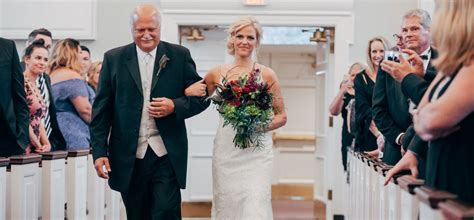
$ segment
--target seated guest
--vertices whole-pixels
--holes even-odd
[[[67,149],[80,149],[89,148],[90,140],[89,128],[88,125],[91,119],[91,104],[95,95],[88,89],[87,83],[83,79],[80,73],[82,69],[79,58],[81,49],[78,41],[73,39],[65,39],[58,42],[54,48],[50,59],[49,66],[52,85],[52,91],[57,113],[57,117],[60,129],[63,134],[66,141]]]
[[[474,129],[474,97],[471,91],[474,86],[474,32],[472,28],[474,24],[473,14],[474,8],[474,1],[470,0],[443,0],[438,2],[436,16],[433,26],[433,41],[439,50],[439,57],[433,63],[440,72],[425,94],[414,117],[415,130],[422,139],[429,141],[426,176],[426,184],[430,186],[456,194],[462,200],[468,203],[474,204],[474,169],[472,169],[472,155],[474,155],[474,140],[472,136]]]
[[[81,74],[87,82],[88,80],[87,75],[92,62],[91,61],[91,56],[89,48],[88,48],[85,46],[81,45],[80,59],[81,67]]]
[[[25,50],[24,58],[25,66],[24,77],[25,81],[24,82],[26,94],[26,98],[29,110],[29,131],[30,143],[25,151],[26,155],[32,152],[47,152],[51,150],[51,145],[48,139],[45,128],[41,120],[45,116],[46,106],[36,85],[36,81],[40,74],[41,74],[46,70],[49,54],[47,49],[44,45],[44,40],[39,39],[28,46]]]
[[[342,160],[344,171],[348,170],[347,169],[347,148],[351,146],[353,142],[354,137],[348,130],[348,125],[347,120],[349,119],[348,112],[346,108],[351,101],[353,103],[355,93],[353,87],[353,83],[354,79],[358,73],[365,69],[365,66],[359,63],[353,63],[349,69],[349,73],[345,77],[344,81],[341,83],[339,92],[338,93],[330,105],[330,113],[334,116],[341,114],[343,121],[342,132],[341,137],[342,147],[341,145]]]
[[[0,136],[0,156],[3,157],[10,157],[8,156],[23,154],[26,147],[29,141],[28,136],[28,121],[28,109],[24,87],[24,78],[22,73],[19,59],[15,44],[13,41],[2,38],[0,38],[0,46],[1,50],[0,57]]]
[[[89,67],[88,76],[88,83],[89,85],[96,93],[98,84],[99,80],[99,77],[102,66],[102,61],[96,61],[92,63],[90,69]]]
[[[357,126],[357,133],[355,141],[355,150],[363,152],[366,151],[373,151],[383,147],[383,137],[376,126],[373,120],[372,105],[372,98],[377,74],[380,62],[383,60],[385,52],[388,48],[386,40],[381,37],[375,37],[370,39],[367,48],[367,58],[368,68],[367,68],[355,77],[354,81],[355,95],[355,102],[356,104],[355,111]]]

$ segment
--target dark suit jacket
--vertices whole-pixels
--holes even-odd
[[[385,146],[384,150],[383,161],[390,165],[396,164],[401,158],[400,146],[395,141],[398,136],[407,129],[412,122],[412,120],[408,110],[409,108],[409,102],[407,97],[402,92],[400,84],[387,73],[383,69],[379,68],[374,89],[373,98],[373,113],[374,121],[378,129],[385,136]]]
[[[401,84],[402,92],[408,97],[417,105],[418,105],[427,89],[437,74],[437,70],[431,65],[431,61],[436,58],[438,54],[436,50],[432,48],[430,62],[427,68],[424,78],[422,78],[414,74],[409,74],[402,80]],[[412,125],[407,131],[404,140],[403,146],[408,149],[416,153],[420,158],[426,158],[428,143],[424,141],[416,135]]]
[[[50,100],[49,111],[51,127],[51,133],[49,137],[49,141],[50,141],[52,147],[52,151],[61,150],[65,150],[66,148],[66,142],[60,130],[57,119],[55,106],[52,91],[51,84],[51,80],[48,74],[44,73],[43,74],[44,79],[45,77],[45,82],[47,87]]]
[[[21,70],[20,63],[16,47],[14,42],[6,39],[0,38],[0,106],[0,156],[9,156],[14,154],[18,154],[23,152],[29,142],[29,120],[28,107],[26,101],[26,96],[24,86],[24,78]]]
[[[136,49],[136,45],[133,43],[128,45],[110,50],[105,54],[103,62],[97,95],[93,104],[93,114],[90,129],[94,160],[100,157],[108,157],[111,167],[109,183],[112,189],[122,192],[127,192],[136,158],[140,123],[143,105],[143,95]],[[194,97],[186,97],[184,91],[186,87],[201,79],[196,71],[194,62],[188,50],[181,46],[161,41],[157,49],[150,97],[166,97],[172,99],[175,105],[175,110],[171,115],[154,120],[167,150],[169,158],[176,174],[178,183],[181,188],[185,188],[187,163],[188,145],[185,123],[185,119],[193,116],[205,110],[209,104],[205,99]],[[165,68],[156,77],[159,67],[159,59],[165,54],[170,59],[167,63]]]

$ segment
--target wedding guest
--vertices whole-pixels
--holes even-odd
[[[424,95],[414,116],[415,132],[423,139],[429,141],[429,147],[427,147],[426,185],[456,194],[459,199],[467,203],[474,204],[474,171],[472,167],[472,155],[474,155],[474,140],[471,135],[474,128],[474,97],[470,91],[474,86],[474,32],[472,28],[474,24],[473,9],[474,11],[474,2],[470,0],[460,0],[456,1],[446,0],[439,0],[437,4],[432,30],[433,41],[439,51],[439,57],[432,63],[439,71],[435,78]],[[389,174],[395,173],[403,169],[411,169],[417,161],[415,157],[404,157]],[[392,177],[387,174],[387,178]]]
[[[350,133],[348,129],[348,120],[350,120],[348,113],[347,107],[351,102],[354,103],[355,95],[353,84],[354,79],[358,73],[362,71],[366,68],[363,64],[359,63],[355,63],[351,65],[348,73],[342,83],[341,83],[339,91],[336,96],[331,103],[329,108],[331,115],[336,116],[340,114],[343,119],[343,123],[341,137],[341,146],[342,160],[344,171],[348,170],[347,169],[347,148],[351,146],[355,137]]]
[[[92,63],[87,75],[88,75],[88,84],[94,91],[95,93],[97,90],[98,83],[99,81],[99,77],[102,66],[102,61],[96,61]]]
[[[383,147],[383,137],[376,126],[373,120],[372,103],[372,99],[376,78],[380,62],[384,59],[384,54],[388,47],[387,42],[383,37],[375,37],[369,40],[367,48],[367,58],[368,68],[367,68],[355,77],[354,81],[355,97],[356,109],[355,107],[356,121],[358,126],[355,144],[355,151],[372,151],[371,154],[373,154],[373,151]]]
[[[54,47],[49,63],[49,68],[52,84],[52,91],[55,105],[57,109],[57,117],[60,129],[66,141],[66,149],[84,149],[89,148],[90,142],[90,137],[88,125],[91,119],[91,104],[95,95],[88,88],[87,84],[81,75],[81,66],[79,58],[81,49],[78,41],[73,39],[68,38],[60,41]]]
[[[44,45],[47,49],[48,51],[51,49],[52,45],[52,33],[48,30],[44,28],[40,28],[38,29],[34,29],[28,36],[26,43],[25,48],[29,46],[30,44],[36,40],[41,39],[45,41]],[[22,72],[25,68],[25,66],[24,59],[22,56],[21,68],[22,66]]]
[[[92,63],[91,58],[91,54],[89,48],[83,45],[81,45],[80,59],[81,67],[81,74],[86,81],[88,81],[88,74],[90,67]]]
[[[43,72],[44,73],[39,74],[36,80],[36,85],[46,106],[45,113],[44,117],[41,118],[41,123],[44,125],[46,133],[51,144],[52,151],[59,150],[64,150],[66,147],[66,143],[63,136],[61,132],[57,121],[56,110],[52,96],[51,87],[51,79],[47,73]],[[45,41],[44,47],[48,49],[48,53],[51,48],[52,36],[51,32],[46,29],[42,28],[33,30],[28,36],[27,47],[36,39],[41,39]]]
[[[24,70],[26,98],[29,110],[29,131],[30,143],[25,151],[26,155],[32,152],[47,152],[51,150],[51,145],[48,139],[45,128],[41,120],[45,116],[46,106],[36,85],[36,81],[40,74],[46,71],[49,53],[47,49],[44,45],[44,39],[40,39],[33,42],[25,49],[24,60],[26,67],[25,72]]]
[[[1,50],[0,57],[0,126],[0,156],[7,157],[14,155],[22,154],[26,148],[29,141],[28,135],[29,131],[28,107],[26,101],[26,96],[24,88],[24,78],[21,71],[20,61],[18,55],[15,44],[13,41],[2,38],[0,38],[0,46]]]

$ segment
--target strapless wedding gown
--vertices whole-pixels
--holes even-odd
[[[212,219],[219,220],[268,220],[273,219],[271,199],[271,186],[273,162],[273,145],[270,133],[266,133],[263,139],[263,148],[255,148],[239,149],[234,146],[233,140],[235,132],[230,125],[223,127],[223,119],[221,115],[219,125],[214,143],[212,167],[213,179],[213,190]]]

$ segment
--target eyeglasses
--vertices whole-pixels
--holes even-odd
[[[399,40],[397,39],[402,39],[401,35],[397,34],[393,34],[392,36],[396,39]]]

